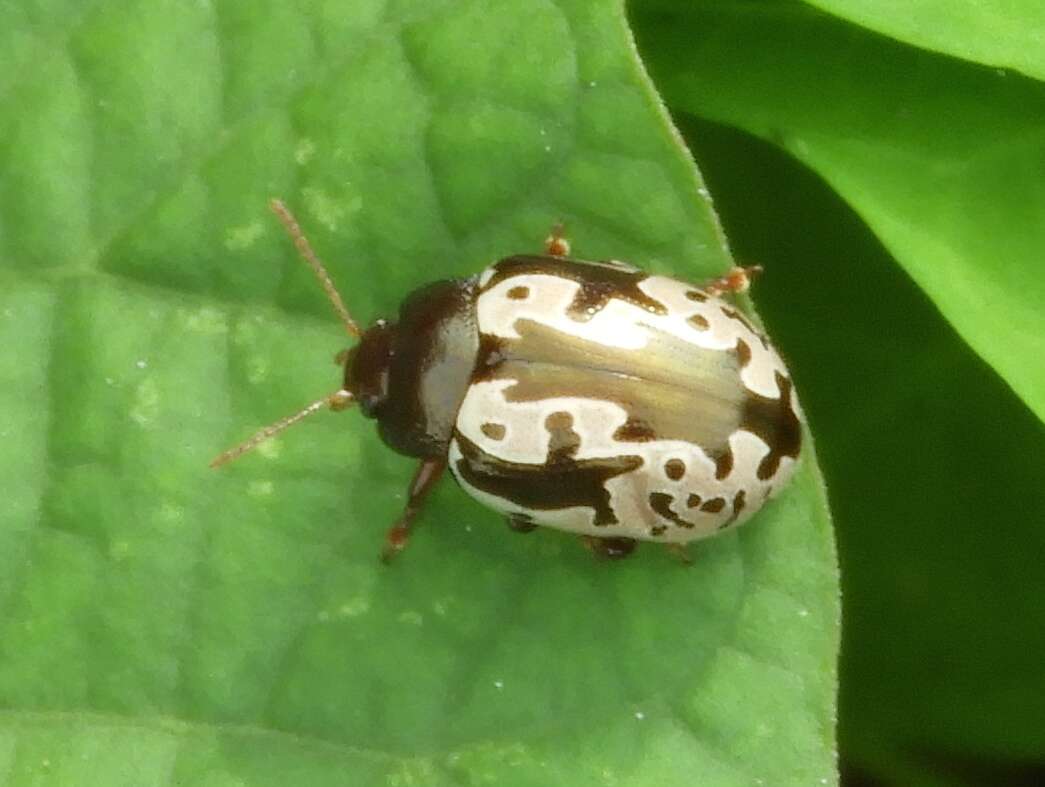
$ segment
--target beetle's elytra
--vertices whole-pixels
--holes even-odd
[[[767,338],[721,295],[746,290],[752,269],[735,268],[729,275],[697,286],[650,274],[620,262],[592,262],[568,258],[569,245],[557,231],[546,242],[546,254],[508,256],[475,276],[431,282],[405,297],[395,321],[379,320],[362,332],[351,319],[330,279],[286,208],[276,200],[272,205],[319,278],[356,345],[338,356],[344,367],[343,387],[215,459],[217,467],[325,405],[340,410],[354,403],[377,424],[381,438],[394,450],[420,460],[403,515],[389,531],[383,555],[387,559],[403,548],[424,498],[448,466],[459,485],[480,502],[505,514],[512,529],[525,532],[539,525],[579,533],[592,551],[615,558],[630,553],[638,540],[680,545],[745,521],[791,478],[801,448],[802,416],[788,371]]]

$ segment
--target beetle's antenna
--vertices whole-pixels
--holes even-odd
[[[361,332],[357,324],[350,315],[327,270],[315,253],[293,215],[281,200],[273,198],[268,205],[283,224],[301,256],[312,269],[348,333],[355,338],[361,337]]]
[[[342,410],[350,406],[354,400],[352,395],[348,390],[342,389],[312,403],[295,414],[284,418],[260,430],[244,442],[220,454],[210,464],[210,468],[216,468],[234,460],[253,449],[261,443],[323,408],[328,406],[335,411]]]

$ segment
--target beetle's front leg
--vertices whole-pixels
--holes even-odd
[[[754,265],[752,266],[734,267],[724,276],[712,279],[697,286],[715,297],[727,292],[740,293],[747,292],[753,279],[763,271],[762,266]]]
[[[403,513],[399,519],[387,532],[385,545],[381,554],[382,561],[387,563],[397,554],[404,549],[408,541],[415,517],[421,509],[425,498],[441,477],[448,463],[444,457],[437,459],[424,459],[418,467],[408,491],[408,499]]]

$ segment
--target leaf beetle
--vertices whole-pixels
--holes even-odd
[[[342,387],[218,456],[210,465],[221,466],[319,409],[341,410],[354,405],[376,422],[381,439],[395,451],[419,460],[403,514],[388,531],[382,555],[386,561],[404,548],[425,498],[447,468],[462,488],[481,503],[504,514],[512,530],[525,532],[541,526],[577,533],[588,548],[602,557],[624,557],[641,541],[661,542],[676,548],[743,522],[789,481],[801,451],[803,418],[790,375],[773,346],[724,295],[746,291],[757,268],[734,268],[726,276],[695,285],[647,273],[623,262],[574,260],[560,226],[545,240],[545,254],[510,255],[471,277],[434,281],[407,295],[395,321],[379,320],[363,331],[351,317],[322,263],[282,201],[270,204],[317,277],[355,345],[337,356],[344,370]]]

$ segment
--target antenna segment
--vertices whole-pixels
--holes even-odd
[[[244,442],[224,452],[211,461],[210,468],[216,468],[234,460],[253,449],[261,443],[323,408],[328,406],[333,410],[343,410],[352,404],[354,400],[352,395],[349,391],[342,389],[312,403],[293,415],[284,418],[260,430]]]
[[[315,253],[293,215],[282,201],[274,198],[270,200],[269,206],[284,226],[304,261],[310,266],[320,283],[348,333],[352,336],[358,338],[362,332],[347,310],[327,270]]]

